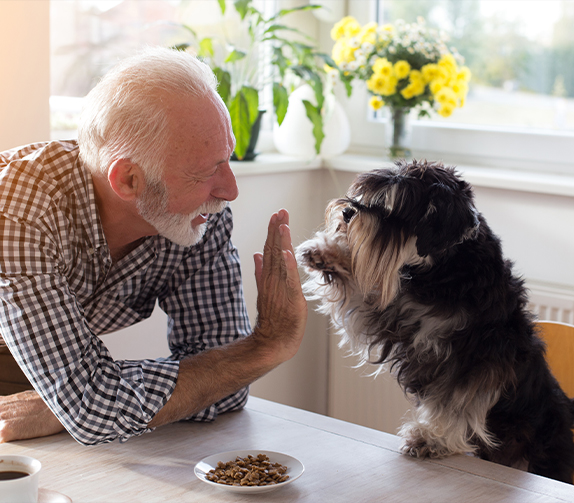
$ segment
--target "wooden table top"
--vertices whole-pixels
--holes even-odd
[[[279,502],[442,502],[517,502],[574,502],[574,486],[491,463],[468,456],[455,456],[442,460],[418,460],[401,455],[398,450],[400,439],[396,436],[257,398],[251,397],[245,411],[221,415],[214,423],[182,422],[162,427],[153,432],[127,441],[88,447],[79,445],[66,432],[49,437],[0,445],[0,454],[22,454],[38,458],[43,464],[39,486],[46,491],[56,491],[67,496],[75,503],[106,502],[239,502],[244,501]],[[196,478],[193,470],[196,463],[207,456],[221,452],[242,449],[277,451],[294,456],[304,464],[306,470],[301,477],[285,487],[261,495],[239,494],[208,485]]]

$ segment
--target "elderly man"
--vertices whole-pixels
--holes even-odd
[[[3,237],[0,263],[0,334],[35,390],[0,398],[0,441],[47,435],[65,428],[79,443],[92,444],[127,438],[180,419],[212,420],[218,413],[240,409],[246,402],[249,384],[295,354],[302,340],[307,313],[294,257],[285,209],[271,216],[264,253],[255,255],[258,319],[256,328],[251,331],[244,303],[238,255],[230,240],[233,219],[227,203],[237,198],[238,190],[229,160],[235,146],[228,113],[216,90],[216,80],[208,67],[190,55],[166,49],[150,49],[117,65],[87,96],[77,140],[36,144],[0,153],[0,225]],[[157,301],[168,316],[168,334],[171,358],[151,361],[114,361],[98,336],[149,317]]]

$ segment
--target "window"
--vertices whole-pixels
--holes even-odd
[[[570,0],[531,0],[524,2],[508,0],[375,0],[371,2],[349,2],[349,12],[363,24],[376,18],[379,22],[393,22],[399,18],[409,23],[422,15],[428,24],[451,34],[451,42],[465,58],[473,75],[466,104],[446,119],[436,115],[431,119],[416,122],[413,141],[417,150],[471,164],[570,173],[574,173],[571,158],[571,148],[574,143],[574,33],[571,28],[574,18],[574,2]],[[364,146],[373,139],[367,132]]]
[[[146,45],[159,45],[167,47],[183,43],[190,43],[194,41],[190,33],[181,24],[191,25],[200,37],[211,35],[219,30],[227,30],[226,34],[234,35],[234,9],[227,8],[224,25],[221,29],[221,12],[217,0],[111,0],[52,0],[50,6],[51,42],[51,129],[53,139],[74,136],[83,98],[106,72],[120,59]],[[276,1],[257,0],[253,2],[266,16],[270,16],[276,7]],[[272,98],[268,92],[264,94],[271,107]],[[260,71],[259,78],[265,73]]]

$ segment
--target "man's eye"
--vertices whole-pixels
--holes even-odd
[[[355,209],[347,207],[342,212],[345,223],[349,223],[353,216],[355,215],[356,211]]]

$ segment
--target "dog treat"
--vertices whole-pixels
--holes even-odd
[[[251,455],[243,458],[238,456],[234,461],[223,462],[219,461],[216,468],[209,471],[205,476],[207,480],[221,484],[239,486],[261,486],[272,485],[284,482],[290,478],[285,474],[288,468],[280,463],[272,463],[266,454],[258,454],[256,457]]]

